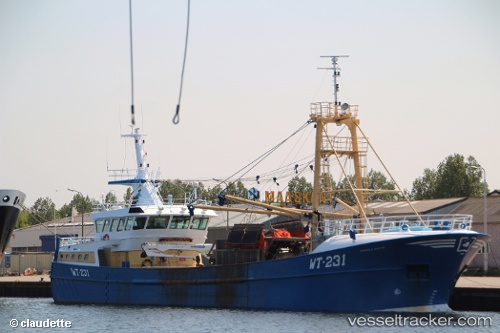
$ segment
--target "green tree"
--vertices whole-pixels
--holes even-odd
[[[69,204],[64,204],[59,210],[58,212],[60,217],[62,217],[62,218],[71,216],[72,210],[72,206]]]
[[[54,218],[58,216],[56,210],[55,205],[50,198],[46,197],[47,198],[38,198],[30,209],[29,225],[32,225],[49,221],[53,220]]]
[[[105,203],[116,203],[117,201],[116,195],[112,192],[111,191],[107,193],[105,197]]]
[[[379,190],[381,191],[378,193],[371,193],[367,192],[365,199],[367,201],[379,200],[390,201],[396,201],[402,199],[402,194],[392,191],[395,190],[395,185],[392,180],[388,180],[386,176],[381,172],[371,169],[368,174],[367,179],[363,182],[366,189]],[[354,176],[349,176],[349,181],[348,181],[346,177],[337,183],[333,182],[335,188],[338,190],[335,194],[336,196],[347,203],[356,204],[357,201],[355,196],[350,189],[349,182],[355,187],[356,186]],[[384,192],[385,189],[391,192]]]
[[[486,185],[486,191],[489,192],[488,183],[484,184],[483,172],[479,164],[474,164],[470,166],[473,166],[477,168],[472,168],[468,167],[468,171],[467,175],[469,178],[469,186],[470,191],[469,196],[476,197],[482,197],[484,192],[484,185]]]
[[[178,179],[174,180],[167,180],[162,182],[159,189],[160,194],[165,201],[168,197],[168,195],[172,195],[174,202],[183,202],[189,198],[190,200],[195,199],[191,195],[194,190],[194,186],[197,186],[197,192],[198,198],[210,201],[217,200],[220,193],[225,190],[219,185],[212,188],[206,188],[202,182],[184,182]],[[229,189],[227,193],[238,196],[243,193],[246,198],[246,190],[241,182],[237,182],[236,184],[230,184]]]
[[[334,196],[349,204],[353,205],[357,203],[356,199],[350,188],[349,184],[349,180],[353,186],[355,183],[354,176],[348,176],[348,178],[343,178],[341,181],[337,182],[333,181],[332,186],[332,191],[334,192]]]
[[[436,170],[425,169],[423,176],[416,179],[413,183],[413,187],[411,193],[411,197],[416,200],[446,198],[476,196],[481,196],[483,191],[482,172],[479,168],[480,167],[474,157],[470,156],[466,159],[460,154],[449,155],[449,156],[439,164]],[[477,167],[475,169],[470,167]]]
[[[123,197],[124,201],[128,203],[132,201],[132,193],[133,195],[132,188],[130,187],[128,187],[126,191],[126,192]]]
[[[436,197],[441,198],[446,198],[468,196],[480,196],[483,188],[480,178],[476,170],[470,168],[470,166],[479,166],[476,160],[470,155],[466,161],[463,156],[458,154],[454,154],[447,157],[444,162],[440,163],[437,170],[436,189]],[[476,183],[472,181],[476,179]]]
[[[220,184],[211,189],[208,189],[207,194],[206,200],[210,200],[218,202],[219,196],[221,194],[227,194],[244,199],[248,199],[248,190],[240,180],[229,183],[224,182],[222,183],[226,186],[222,188]],[[225,204],[233,204],[238,202],[232,200],[226,199]]]
[[[437,174],[435,170],[426,168],[422,177],[417,178],[413,182],[412,188],[410,196],[412,199],[419,200],[431,199],[435,197],[436,180]]]
[[[175,202],[184,202],[186,195],[192,193],[193,189],[192,183],[184,182],[178,179],[173,180],[167,180],[162,182],[159,188],[160,195],[165,199],[171,194]]]
[[[74,207],[77,210],[79,214],[85,213],[92,212],[95,201],[93,202],[88,196],[84,197],[78,193],[73,196],[72,200],[69,204],[70,208]],[[70,213],[68,216],[72,215]]]
[[[248,193],[248,191],[240,180],[239,180],[235,183],[233,182],[229,184],[229,185],[226,189],[226,193],[236,197],[247,199]]]
[[[210,188],[210,187],[206,189],[204,188],[202,188],[202,190],[200,194],[202,199],[209,201],[214,201],[218,200],[218,196],[223,190],[221,186],[219,185],[214,186],[216,187]]]
[[[288,190],[290,193],[301,192],[301,193],[306,192],[312,193],[313,191],[313,185],[307,181],[305,177],[294,176],[288,183]],[[291,195],[292,202],[295,203],[295,196]]]
[[[30,215],[26,210],[22,210],[19,214],[15,226],[16,229],[30,226],[30,220],[29,222],[30,216]]]
[[[365,201],[383,200],[384,201],[396,201],[402,199],[403,196],[397,192],[391,192],[396,189],[395,184],[392,180],[388,180],[386,176],[382,173],[378,171],[371,169],[368,175],[368,179],[367,189],[380,190],[380,193],[368,194]],[[390,192],[383,192],[387,190]]]

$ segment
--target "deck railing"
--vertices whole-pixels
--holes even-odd
[[[444,215],[421,215],[419,219],[416,215],[384,216],[372,217],[365,219],[361,218],[357,219],[333,220],[322,221],[323,226],[320,223],[320,232],[327,236],[346,234],[353,230],[357,233],[374,233],[389,232],[410,231],[455,230],[471,230],[472,224],[472,215],[460,214],[448,214]]]
[[[341,115],[349,115],[355,118],[357,117],[358,109],[359,105],[347,105],[347,109],[343,109],[341,105],[337,105],[333,102],[315,102],[310,104],[311,115],[325,117],[335,117]]]
[[[94,242],[94,237],[61,237],[59,241],[59,246],[62,247],[68,246],[70,245],[74,245],[87,243]]]

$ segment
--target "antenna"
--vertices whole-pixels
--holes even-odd
[[[132,0],[129,0],[129,15],[130,37],[130,50],[131,72],[131,123],[134,127],[135,124],[134,105],[134,84],[133,63],[133,48],[132,27]]]
[[[334,88],[334,105],[340,105],[337,94],[339,90],[339,85],[337,82],[337,77],[340,76],[340,72],[341,68],[339,67],[337,62],[339,57],[349,57],[349,55],[333,55],[331,56],[319,56],[322,58],[331,58],[332,63],[332,67],[326,68],[319,68],[317,69],[333,70],[333,74]]]

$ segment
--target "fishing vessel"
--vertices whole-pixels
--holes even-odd
[[[146,158],[144,137],[136,126],[124,137],[134,140],[137,170],[134,178],[109,182],[132,187],[134,200],[120,206],[104,205],[91,215],[95,225],[95,238],[60,238],[51,270],[52,295],[55,303],[82,303],[271,310],[336,312],[408,311],[415,312],[449,311],[448,301],[457,280],[476,254],[490,240],[490,236],[472,231],[472,215],[420,215],[417,211],[407,216],[368,216],[364,209],[368,190],[364,189],[365,147],[372,146],[359,128],[358,107],[337,101],[338,56],[331,56],[335,91],[333,102],[312,103],[308,122],[316,126],[314,170],[314,190],[311,209],[291,207],[237,197],[221,193],[218,206],[200,203],[195,200],[177,204],[170,199],[165,202],[159,194],[157,180],[153,179]],[[230,199],[256,206],[254,213],[290,216],[289,220],[277,223],[266,229],[261,224],[236,224],[227,237],[212,244],[205,244],[208,226],[218,210],[232,210],[223,204]],[[354,206],[346,205],[342,211],[325,211],[320,199],[332,191],[324,186],[325,160],[346,156],[354,163],[355,177],[349,183],[357,202]],[[345,126],[349,131],[349,137],[329,136],[328,125]]]
[[[19,190],[7,189],[0,189],[0,198],[2,198],[0,202],[0,262],[2,261],[3,255],[6,247],[9,241],[13,231],[19,214],[22,208],[23,203],[25,199],[25,194]]]

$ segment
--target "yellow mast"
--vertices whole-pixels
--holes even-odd
[[[340,76],[340,69],[337,62],[339,57],[349,57],[347,56],[325,56],[331,59],[333,67],[323,69],[333,70],[334,92],[334,102],[319,102],[311,104],[311,111],[310,118],[316,125],[316,137],[314,183],[314,191],[312,203],[313,212],[319,210],[321,191],[326,189],[322,189],[321,178],[321,163],[326,160],[332,155],[336,157],[339,165],[356,199],[358,205],[357,214],[361,220],[362,228],[366,222],[371,229],[365,211],[365,204],[368,192],[377,192],[366,188],[368,184],[366,173],[366,157],[369,146],[373,150],[392,180],[396,185],[399,190],[393,191],[401,193],[421,222],[423,222],[418,213],[392,176],[380,158],[359,126],[360,121],[357,117],[358,106],[339,102],[337,96],[339,89],[337,82],[337,77]],[[348,129],[350,133],[350,138],[332,137],[328,136],[327,125],[333,123],[338,126],[345,125]],[[353,160],[355,176],[354,180],[355,184],[352,184],[340,160],[340,156],[347,156]],[[313,218],[314,226],[318,225],[318,215],[314,213]],[[358,139],[358,128],[362,135]]]
[[[335,155],[338,160],[340,156],[345,156],[351,157],[354,163],[355,175],[355,184],[352,185],[344,169],[343,171],[356,198],[358,204],[360,217],[367,218],[364,211],[365,203],[365,196],[363,192],[363,168],[367,168],[362,162],[362,158],[366,158],[366,144],[361,148],[358,139],[357,130],[359,123],[357,116],[357,106],[339,102],[337,96],[339,89],[337,82],[337,77],[340,76],[340,69],[337,62],[339,57],[348,57],[346,56],[325,56],[332,59],[332,67],[324,69],[333,70],[334,92],[334,102],[319,102],[311,104],[311,112],[310,117],[316,126],[316,135],[314,173],[314,189],[312,203],[313,212],[319,212],[320,201],[322,189],[321,178],[322,162],[328,159],[331,155]],[[334,123],[338,126],[345,125],[348,129],[350,133],[350,139],[344,138],[328,137],[327,125]],[[318,226],[318,214],[313,214],[313,225]],[[343,169],[341,162],[339,166]]]

